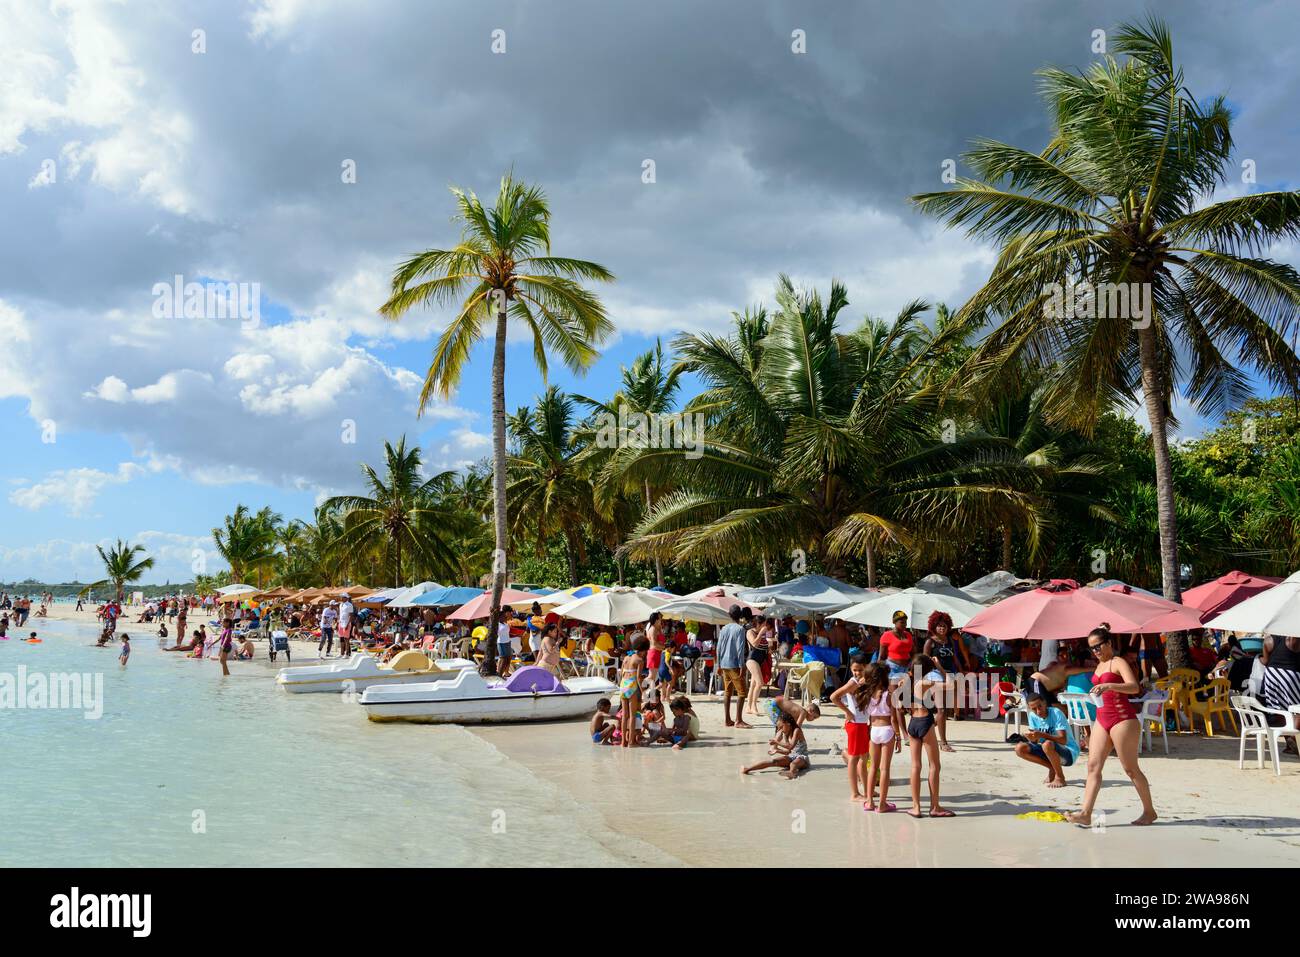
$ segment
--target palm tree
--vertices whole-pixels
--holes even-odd
[[[137,561],[136,555],[144,552],[144,545],[130,545],[119,538],[107,551],[101,546],[95,546],[105,569],[106,578],[85,587],[81,594],[86,594],[97,588],[112,584],[118,602],[122,601],[126,584],[140,580],[144,572],[154,567],[154,558],[147,557]]]
[[[284,520],[266,506],[253,515],[246,506],[239,504],[233,514],[225,516],[223,527],[212,529],[213,541],[218,552],[230,566],[232,579],[242,582],[254,572],[260,588],[262,572],[274,562],[277,556],[278,530]]]
[[[838,574],[848,556],[866,556],[869,584],[874,584],[876,551],[890,543],[940,551],[969,530],[1004,523],[1036,527],[1032,495],[1015,484],[1026,472],[1004,442],[976,434],[940,440],[937,417],[938,391],[925,383],[924,368],[934,357],[919,321],[926,304],[912,302],[891,325],[872,319],[850,335],[835,332],[836,317],[848,302],[844,287],[834,282],[828,299],[799,291],[782,275],[776,295],[778,310],[770,319],[761,310],[738,316],[733,336],[683,335],[673,342],[684,369],[701,377],[706,389],[686,407],[708,417],[701,455],[687,458],[677,449],[643,449],[623,467],[634,478],[665,470],[678,488],[658,501],[638,527],[627,549],[637,558],[660,554],[681,563],[695,559],[718,561],[804,549],[812,551],[829,574]]]
[[[507,424],[516,449],[508,460],[511,533],[517,536],[527,533],[534,538],[538,554],[543,554],[550,539],[557,534],[563,536],[571,586],[579,585],[577,560],[584,555],[583,528],[594,521],[593,486],[580,458],[582,450],[576,439],[573,399],[552,385],[539,399],[535,408],[521,407]]]
[[[622,367],[622,388],[606,403],[579,395],[575,397],[598,415],[619,423],[621,410],[629,421],[641,421],[640,416],[649,416],[651,421],[672,412],[680,385],[681,367],[668,367],[660,340],[656,340],[655,348],[638,356],[631,365]],[[588,450],[605,461],[602,468],[608,491],[610,480],[620,481],[625,477],[618,465],[621,459],[619,449],[629,447],[626,442],[621,441],[611,449],[600,449],[593,443]],[[656,491],[662,492],[663,488],[652,490],[652,478],[647,475],[643,479],[638,493],[644,493],[644,504],[647,511],[653,507]],[[661,588],[665,585],[662,560],[657,554],[654,561],[657,586]]]
[[[596,348],[614,330],[598,297],[583,285],[583,281],[612,281],[613,275],[599,263],[550,255],[550,209],[542,190],[517,181],[509,174],[502,179],[494,206],[486,208],[476,195],[453,188],[462,231],[459,243],[451,249],[429,249],[400,264],[392,278],[392,295],[379,312],[395,320],[416,306],[456,306],[456,314],[439,339],[420,397],[420,412],[435,395],[448,396],[458,386],[472,346],[483,338],[487,324],[495,319],[492,384],[494,551],[491,611],[496,620],[507,571],[505,352],[508,318],[513,318],[533,334],[535,360],[545,377],[549,348],[574,372],[586,370],[598,356]],[[495,630],[491,628],[482,670],[495,669]]]
[[[395,446],[385,441],[385,471],[383,477],[367,464],[361,466],[369,494],[335,496],[323,503],[322,508],[341,517],[342,527],[333,545],[333,551],[344,556],[378,548],[391,557],[392,581],[395,586],[402,585],[403,553],[420,566],[440,575],[455,566],[455,555],[446,534],[448,524],[455,516],[437,500],[434,492],[449,474],[444,472],[427,479],[423,478],[419,448],[407,449],[404,435]]]
[[[971,325],[1001,317],[961,374],[971,388],[1025,359],[1050,367],[1047,387],[1053,419],[1091,431],[1101,412],[1117,401],[1132,401],[1140,388],[1150,426],[1156,469],[1161,577],[1166,598],[1179,600],[1180,576],[1174,483],[1167,433],[1175,393],[1212,415],[1241,400],[1251,389],[1242,367],[1253,366],[1271,383],[1294,392],[1300,383],[1300,361],[1286,341],[1300,303],[1300,276],[1293,268],[1255,254],[1276,241],[1300,238],[1300,192],[1262,192],[1214,203],[1207,202],[1231,169],[1230,113],[1222,97],[1203,103],[1193,98],[1174,59],[1170,34],[1154,18],[1141,25],[1123,25],[1113,38],[1124,59],[1106,58],[1081,75],[1053,68],[1039,73],[1056,132],[1040,153],[981,139],[964,158],[979,178],[961,180],[953,189],[912,197],[917,207],[1000,247],[1000,256],[987,282],[960,311]],[[1118,284],[1074,310],[1058,308],[1061,288],[1086,284]],[[1120,284],[1130,294],[1149,295],[1147,310],[1120,308]]]

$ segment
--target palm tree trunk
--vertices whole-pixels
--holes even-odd
[[[657,587],[664,588],[664,580],[662,562],[657,554],[654,559]],[[647,478],[644,482],[644,488],[647,513],[649,512],[653,504],[649,483]]]
[[[874,546],[870,544],[866,544],[865,553],[867,568],[867,588],[874,588],[876,584],[876,559]]]
[[[1143,394],[1152,432],[1153,451],[1155,459],[1163,593],[1168,600],[1179,601],[1181,596],[1177,543],[1177,531],[1172,469],[1167,432],[1167,399],[1161,374],[1157,366],[1155,330],[1149,326],[1139,331]]]
[[[507,326],[507,304],[505,290],[496,290],[497,319],[492,372],[493,487],[494,536],[495,546],[492,565],[492,589],[491,610],[485,654],[481,670],[486,676],[495,673],[497,653],[497,629],[506,575],[505,558],[507,553],[506,444],[504,379]]]
[[[1149,326],[1139,331],[1143,394],[1151,429],[1155,464],[1163,594],[1169,601],[1181,601],[1180,573],[1178,559],[1176,513],[1171,460],[1168,443],[1166,398],[1163,379],[1157,364],[1155,330]],[[1170,668],[1191,667],[1186,638],[1182,633],[1171,633],[1167,638],[1166,655]]]
[[[401,571],[401,549],[400,540],[395,539],[395,556],[394,587],[400,587],[402,578]]]
[[[1012,571],[1012,532],[1010,526],[1003,526],[1002,531],[1002,553],[1001,568],[1008,571]]]
[[[571,536],[565,536],[565,550],[569,576],[570,586],[575,587],[579,585],[576,551]]]
[[[771,580],[770,565],[766,551],[762,555],[762,561],[763,583],[765,587],[772,584]]]

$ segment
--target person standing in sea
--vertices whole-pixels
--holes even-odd
[[[328,658],[332,651],[334,635],[334,627],[338,618],[337,601],[331,600],[320,616],[320,640],[318,644],[318,657]],[[324,655],[320,654],[324,648]]]
[[[223,621],[223,629],[220,636],[219,655],[223,676],[230,676],[227,662],[229,656],[233,650],[233,620],[228,618]]]

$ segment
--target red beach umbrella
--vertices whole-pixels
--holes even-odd
[[[1218,578],[1187,590],[1182,595],[1183,603],[1202,612],[1203,619],[1208,620],[1209,616],[1218,614],[1280,583],[1282,579],[1263,576],[1253,576],[1234,570]]]
[[[963,630],[1001,641],[1026,640],[1065,640],[1083,637],[1103,622],[1108,622],[1113,632],[1124,633],[1189,630],[1200,628],[1200,612],[1160,599],[1121,590],[1082,588],[1074,580],[1052,580],[1049,585],[1010,597],[982,611],[963,626]]]

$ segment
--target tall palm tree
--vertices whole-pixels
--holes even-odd
[[[545,377],[549,348],[573,371],[585,371],[598,356],[596,347],[614,331],[601,302],[582,282],[613,280],[613,274],[596,262],[550,255],[550,208],[541,189],[517,181],[509,174],[502,179],[494,205],[486,208],[476,195],[454,188],[462,234],[459,243],[451,249],[429,249],[400,264],[393,276],[391,296],[379,312],[395,320],[416,306],[456,306],[456,313],[439,339],[420,397],[420,412],[435,395],[448,396],[457,387],[473,345],[483,338],[489,321],[495,324],[492,375],[494,550],[491,610],[495,621],[507,572],[505,353],[508,319],[512,318],[532,332],[535,360]],[[483,665],[484,673],[495,668],[496,632],[491,628]]]
[[[118,602],[122,601],[126,584],[140,580],[144,572],[154,567],[154,558],[147,557],[137,561],[136,556],[144,552],[144,545],[130,545],[119,538],[107,551],[101,546],[95,546],[105,569],[106,578],[85,587],[83,594],[88,593],[94,589],[111,584]]]
[[[402,584],[403,556],[438,575],[455,567],[455,556],[446,534],[447,524],[454,516],[436,498],[435,491],[449,474],[441,473],[425,480],[422,473],[421,453],[418,448],[407,449],[404,435],[396,445],[385,442],[385,470],[382,476],[366,463],[361,465],[369,495],[337,495],[323,503],[322,508],[340,515],[342,526],[332,549],[343,555],[379,548],[391,558],[392,580],[395,587]]]
[[[999,319],[961,375],[977,384],[1025,358],[1050,367],[1048,387],[1054,419],[1092,431],[1100,413],[1115,401],[1132,401],[1140,388],[1150,426],[1156,467],[1161,575],[1166,598],[1180,599],[1177,520],[1172,465],[1167,434],[1176,393],[1213,415],[1243,398],[1251,389],[1243,367],[1253,366],[1271,383],[1294,392],[1300,383],[1300,362],[1287,342],[1300,302],[1300,275],[1290,266],[1256,255],[1275,241],[1300,238],[1300,192],[1259,192],[1210,204],[1214,189],[1227,181],[1231,154],[1230,113],[1221,97],[1203,103],[1193,98],[1174,59],[1170,34],[1158,20],[1122,26],[1113,37],[1123,61],[1109,56],[1081,75],[1051,68],[1039,74],[1056,131],[1041,153],[982,139],[964,157],[978,178],[960,180],[953,189],[912,197],[918,208],[1001,248],[992,275],[960,312],[974,325],[993,315]],[[1062,286],[1113,283],[1150,296],[1145,316],[1121,308],[1117,293],[1102,310],[1099,297],[1078,310],[1056,308]]]
[[[574,401],[555,386],[551,386],[538,400],[535,408],[521,407],[510,419],[508,424],[515,450],[508,460],[511,533],[532,535],[540,556],[554,535],[563,536],[571,586],[578,586],[578,560],[585,555],[583,528],[595,522],[593,485],[581,459],[582,448],[576,440]]]
[[[230,566],[232,578],[237,582],[244,582],[248,576],[256,575],[260,588],[262,572],[273,563],[277,555],[278,531],[283,519],[269,508],[264,508],[252,514],[246,505],[238,504],[234,513],[226,516],[222,527],[211,529],[216,550]]]
[[[681,368],[668,365],[660,340],[656,340],[655,348],[638,356],[630,366],[623,366],[621,374],[622,388],[608,401],[600,401],[579,395],[574,397],[600,416],[606,416],[619,423],[621,410],[632,422],[640,421],[639,416],[650,416],[652,421],[673,411],[680,384]],[[600,466],[605,477],[607,489],[611,480],[618,482],[626,477],[618,465],[621,459],[618,449],[629,447],[621,441],[611,449],[600,449],[592,443],[588,451],[605,460]],[[652,490],[652,479],[648,475],[643,477],[638,494],[643,493],[646,511],[654,507],[655,493],[663,491],[663,486]],[[662,560],[657,554],[654,559],[657,585],[661,588],[665,585]]]
[[[849,301],[842,285],[834,283],[827,301],[814,293],[801,293],[782,275],[777,292],[776,314],[745,313],[732,336],[684,335],[673,342],[685,370],[700,376],[706,389],[686,407],[708,417],[701,456],[689,459],[673,448],[641,450],[625,467],[635,477],[666,469],[679,489],[661,499],[638,527],[627,549],[637,558],[661,554],[680,563],[696,559],[719,561],[799,549],[811,550],[830,575],[839,573],[847,556],[864,555],[873,585],[877,549],[891,543],[940,549],[968,530],[1006,521],[1034,528],[1033,497],[1013,483],[1025,470],[1003,442],[977,434],[941,441],[937,434],[938,391],[924,383],[924,365],[933,356],[918,320],[926,304],[911,303],[892,324],[870,319],[852,334],[835,332],[836,317]]]

